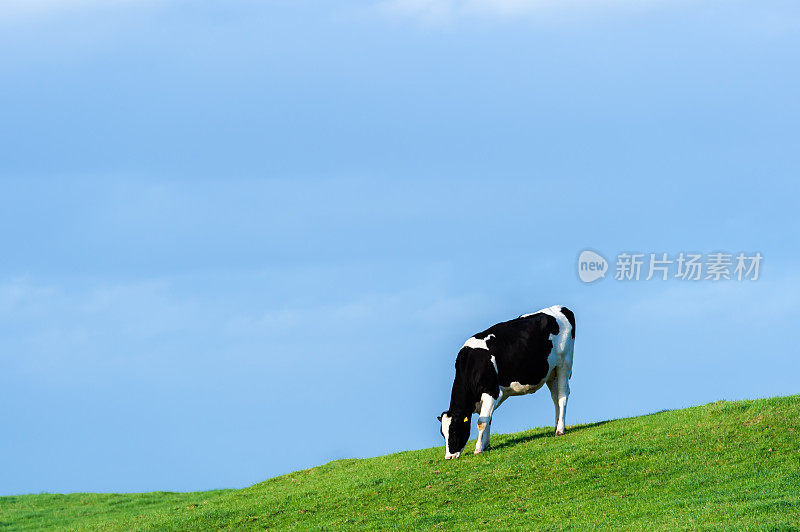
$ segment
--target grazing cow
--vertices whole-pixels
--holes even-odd
[[[555,406],[555,436],[564,435],[566,407],[570,389],[568,381],[572,372],[575,319],[573,312],[562,306],[553,306],[494,326],[468,339],[458,353],[455,365],[456,372],[451,395],[450,408],[437,418],[441,423],[441,432],[445,440],[445,459],[454,459],[460,455],[470,436],[470,421],[472,413],[480,414],[477,421],[478,437],[474,453],[478,454],[488,449],[490,442],[490,429],[493,412],[508,396],[531,394],[547,383]]]

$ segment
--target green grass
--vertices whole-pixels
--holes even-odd
[[[342,460],[275,478],[244,489],[189,493],[30,495],[0,498],[0,529],[204,529],[238,528],[351,529],[550,529],[622,528],[639,530],[720,527],[728,529],[800,530],[800,395],[771,399],[733,402],[722,401],[687,409],[571,427],[565,437],[554,438],[551,427],[492,437],[494,449],[477,457],[468,452],[456,461],[444,461],[442,447],[404,452],[376,458]]]

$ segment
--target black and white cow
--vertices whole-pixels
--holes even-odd
[[[494,411],[508,396],[531,394],[547,383],[555,406],[556,437],[564,434],[567,401],[570,391],[568,382],[572,372],[575,320],[574,313],[564,306],[553,306],[494,326],[468,339],[458,353],[455,365],[456,372],[451,395],[450,408],[437,418],[441,421],[441,432],[445,439],[445,459],[455,459],[461,454],[470,436],[470,421],[472,413],[480,414],[477,421],[478,437],[474,453],[478,454],[489,448],[491,419]]]

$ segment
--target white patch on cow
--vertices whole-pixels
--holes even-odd
[[[490,360],[493,366],[494,366],[495,372],[499,374],[498,368],[497,367],[496,360],[494,355],[493,354],[490,358]]]
[[[505,394],[513,396],[518,395],[524,395],[532,393],[538,390],[544,383],[544,382],[537,384],[522,384],[516,381],[510,383],[509,387],[502,387]]]
[[[441,418],[441,430],[445,440],[445,447],[446,453],[448,449],[449,429],[452,419],[449,415],[443,414]]]
[[[441,420],[442,426],[442,432],[444,436],[445,442],[445,459],[451,459],[458,458],[460,452],[455,453],[451,454],[449,451],[449,445],[448,447],[449,439],[449,429],[452,422],[452,417],[444,413]]]
[[[494,334],[489,334],[486,338],[482,339],[477,338],[473,336],[464,343],[463,347],[467,347],[471,348],[488,350],[487,341],[493,337],[494,337]]]

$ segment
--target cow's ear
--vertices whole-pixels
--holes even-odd
[[[442,417],[440,414],[438,417],[437,415],[437,419],[440,423],[442,419]]]

